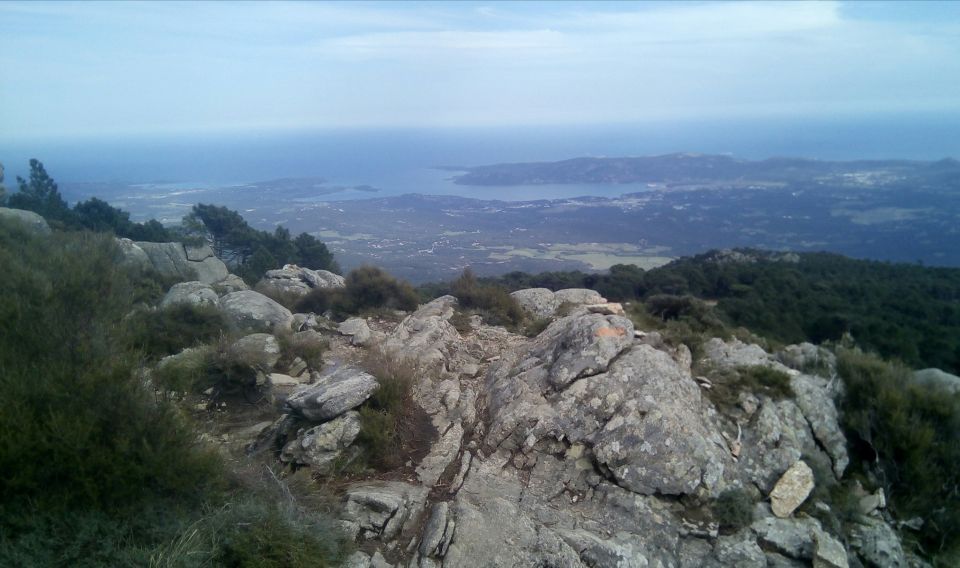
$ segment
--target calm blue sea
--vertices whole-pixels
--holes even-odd
[[[505,162],[557,160],[582,156],[627,156],[683,152],[724,153],[748,159],[789,156],[835,160],[895,158],[932,160],[947,157],[960,157],[960,116],[924,115],[803,119],[685,121],[582,127],[438,129],[384,129],[265,132],[211,135],[0,141],[0,160],[6,167],[8,183],[17,175],[25,175],[29,157],[39,158],[55,178],[64,182],[168,183],[183,187],[238,184],[287,177],[324,177],[333,185],[371,185],[382,190],[378,193],[348,191],[321,197],[325,199],[366,198],[407,193],[446,194],[513,200],[620,194],[632,189],[624,186],[555,186],[491,188],[456,186],[448,181],[455,172],[434,169],[439,166],[466,166]]]

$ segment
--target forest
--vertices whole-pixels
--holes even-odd
[[[745,327],[758,334],[783,343],[836,341],[848,333],[859,346],[889,359],[896,359],[913,368],[937,367],[954,374],[960,372],[960,269],[853,259],[830,253],[776,253],[752,250],[715,251],[680,259],[649,272],[630,265],[614,265],[608,273],[556,272],[531,275],[517,272],[483,280],[514,290],[532,287],[556,289],[575,287],[591,288],[614,301],[635,301],[663,295],[692,296],[716,302],[716,309],[727,324]]]

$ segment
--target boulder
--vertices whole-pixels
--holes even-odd
[[[358,406],[368,399],[379,386],[375,377],[361,370],[350,366],[344,366],[326,372],[318,377],[316,383],[293,394],[287,399],[286,404],[290,411],[311,421],[318,422],[330,420]]]
[[[293,440],[286,444],[281,453],[281,460],[285,462],[311,466],[315,470],[321,473],[328,473],[340,453],[353,443],[360,431],[360,414],[354,411],[349,411],[329,422],[304,430]]]
[[[207,306],[218,306],[218,297],[216,293],[210,285],[197,281],[191,281],[174,284],[161,301],[159,307],[165,309],[178,305]]]
[[[517,302],[521,308],[536,318],[550,318],[559,315],[570,315],[557,313],[558,309],[565,305],[569,307],[606,305],[610,313],[618,313],[615,305],[607,304],[606,300],[597,291],[586,289],[565,289],[554,292],[545,288],[530,288],[516,291],[510,294]],[[621,305],[619,315],[623,314]]]
[[[554,292],[546,288],[533,288],[515,291],[510,294],[524,310],[536,318],[545,318],[552,317],[557,306],[554,297]]]
[[[350,337],[352,345],[365,346],[369,344],[372,338],[372,333],[365,319],[354,317],[346,320],[338,325],[338,332],[342,335]]]
[[[751,529],[756,533],[761,545],[768,549],[796,559],[810,560],[814,557],[816,535],[822,533],[822,529],[818,521],[810,517],[794,518],[767,517],[756,521],[751,525]]]
[[[248,335],[237,340],[228,348],[228,354],[232,359],[260,369],[266,371],[273,369],[280,357],[280,345],[276,338],[272,335],[264,333],[256,333]]]
[[[735,534],[722,536],[717,539],[713,550],[715,558],[724,566],[729,566],[757,568],[764,568],[768,565],[763,551],[757,543],[755,538],[751,531],[743,530]]]
[[[225,264],[215,256],[208,246],[192,248],[188,257],[187,249],[182,243],[172,242],[167,243],[133,242],[128,239],[119,239],[125,262],[142,266],[144,254],[151,268],[166,278],[176,278],[186,282],[196,280],[210,285],[223,280],[229,276],[229,272]]]
[[[389,541],[398,534],[409,519],[416,519],[423,508],[428,489],[423,487],[396,481],[383,481],[355,485],[347,490],[341,512],[344,521],[350,524],[361,537],[377,537],[384,541]]]
[[[817,531],[814,535],[815,544],[813,562],[813,568],[849,568],[847,552],[842,543],[823,531]]]
[[[778,517],[783,518],[789,517],[806,499],[815,487],[813,471],[804,461],[800,460],[788,469],[778,481],[770,495],[772,512]]]
[[[836,356],[828,350],[809,343],[805,342],[785,347],[777,355],[778,360],[788,367],[803,372],[809,373],[814,371],[818,374],[830,375],[836,369]]]
[[[267,271],[262,279],[258,282],[256,287],[268,293],[287,294],[299,296],[304,296],[314,289],[319,288],[336,288],[343,287],[345,282],[343,277],[325,270],[313,270],[292,264],[287,264],[283,268]]]
[[[239,291],[249,290],[250,288],[243,279],[238,276],[230,273],[225,279],[215,282],[212,286],[215,292],[219,295],[223,295]]]
[[[33,233],[41,235],[48,235],[52,232],[45,219],[40,215],[34,212],[25,210],[0,207],[0,220],[4,221],[11,220],[19,223],[28,230]]]
[[[838,479],[842,476],[850,461],[847,449],[847,441],[839,424],[839,415],[834,403],[834,398],[826,380],[820,377],[801,374],[792,376],[790,380],[791,387],[795,395],[796,404],[800,408],[816,439],[825,450],[831,459],[834,473]]]
[[[246,329],[257,331],[289,330],[293,319],[291,312],[275,301],[257,292],[249,290],[230,293],[219,299],[219,306],[231,324],[238,329]]]
[[[952,394],[960,393],[960,377],[943,371],[936,368],[929,368],[913,372],[912,376],[915,383],[932,387],[942,389]]]

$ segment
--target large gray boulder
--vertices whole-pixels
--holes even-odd
[[[0,221],[10,220],[21,224],[32,232],[42,235],[47,235],[51,233],[51,229],[45,219],[37,213],[30,211],[0,207]]]
[[[563,318],[552,323],[537,339],[525,357],[506,362],[488,376],[490,428],[485,441],[491,447],[524,452],[553,452],[565,447],[576,451],[587,464],[609,474],[620,486],[640,494],[688,494],[703,486],[712,491],[718,484],[729,459],[721,450],[725,442],[704,422],[705,409],[697,383],[676,364],[670,356],[647,345],[633,344],[633,324],[624,317],[589,314]]]
[[[291,395],[285,402],[289,411],[310,421],[321,422],[330,420],[358,406],[368,399],[379,386],[375,377],[355,367],[345,366],[324,373],[317,379],[316,383]]]
[[[912,376],[915,383],[941,389],[952,394],[960,393],[960,377],[935,368],[926,369],[915,371]]]
[[[256,333],[248,335],[237,340],[228,347],[228,354],[234,361],[238,361],[255,368],[261,369],[266,372],[272,370],[279,360],[281,352],[279,343],[274,336],[266,333]]]
[[[264,276],[257,284],[256,288],[268,293],[288,295],[304,296],[314,289],[321,288],[336,288],[343,287],[345,282],[343,277],[325,270],[313,270],[292,264],[287,264],[283,268],[267,271]]]
[[[175,278],[184,281],[199,281],[206,284],[213,284],[225,279],[230,275],[226,265],[214,255],[212,250],[206,245],[198,247],[185,247],[182,243],[172,242],[165,243],[137,242],[122,238],[118,239],[124,263],[142,268],[151,268],[165,278]]]
[[[554,292],[545,288],[532,288],[515,291],[511,295],[523,310],[536,318],[549,318],[557,316],[557,312],[560,307],[565,305],[569,307],[603,304],[608,301],[597,292],[589,289],[565,289]]]
[[[197,281],[192,281],[174,284],[166,294],[160,303],[160,309],[166,309],[177,305],[208,306],[218,306],[218,297],[216,293],[210,285]]]
[[[293,319],[291,312],[275,301],[257,292],[249,290],[230,293],[218,299],[220,308],[229,321],[235,328],[256,331],[269,332],[277,330],[289,330]]]

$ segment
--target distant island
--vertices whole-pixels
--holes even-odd
[[[482,186],[538,185],[553,184],[606,184],[726,182],[738,181],[797,182],[824,176],[852,175],[868,172],[882,176],[955,175],[960,173],[960,162],[951,158],[933,162],[898,160],[859,161],[825,161],[797,158],[773,158],[756,161],[737,159],[727,155],[708,155],[688,153],[676,153],[658,156],[601,158],[583,157],[554,162],[507,163],[464,168],[465,174],[454,177],[454,182],[461,185]]]

